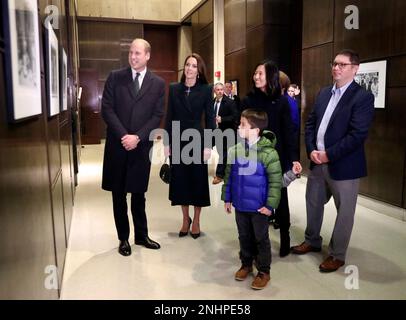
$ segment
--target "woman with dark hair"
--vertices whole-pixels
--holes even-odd
[[[202,119],[205,118],[205,128],[215,129],[212,89],[208,84],[206,76],[206,66],[200,55],[193,53],[185,59],[183,74],[179,83],[170,84],[165,128],[168,135],[164,135],[165,156],[171,156],[171,179],[169,187],[169,197],[172,206],[180,205],[183,213],[183,223],[179,233],[179,238],[188,235],[191,226],[191,236],[196,240],[200,235],[200,215],[202,207],[210,206],[207,163],[204,163],[210,158],[211,150],[211,141],[204,141]],[[186,135],[189,139],[184,142],[183,132],[189,129],[195,129],[201,141],[197,141],[190,135]],[[194,206],[194,216],[193,221],[189,215],[189,206]]]
[[[257,108],[262,109],[267,112],[268,118],[268,129],[274,133],[277,139],[276,148],[278,152],[283,173],[290,170],[294,161],[298,161],[298,156],[295,146],[295,137],[293,131],[293,126],[290,111],[290,107],[287,98],[281,95],[281,89],[279,81],[279,70],[276,64],[269,60],[264,60],[256,66],[253,76],[253,88],[241,102],[242,109],[253,108]],[[277,209],[276,217],[280,227],[280,256],[283,257],[288,255],[290,251],[290,237],[289,233],[290,223],[290,215],[288,203],[288,196],[286,187],[281,189],[281,198],[279,206]]]

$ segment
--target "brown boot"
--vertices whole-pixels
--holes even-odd
[[[245,266],[241,266],[241,267],[235,274],[235,280],[240,281],[242,281],[246,279],[249,274],[253,271],[253,268],[251,267]]]
[[[251,285],[251,289],[252,288],[256,290],[260,290],[264,289],[270,280],[270,275],[267,273],[262,272],[258,272],[258,273]]]

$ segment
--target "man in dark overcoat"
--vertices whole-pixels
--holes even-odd
[[[114,217],[119,241],[119,253],[125,256],[131,255],[131,248],[129,242],[129,222],[127,212],[127,193],[131,193],[131,211],[133,219],[135,244],[144,246],[150,249],[159,249],[160,245],[149,238],[145,208],[145,196],[148,186],[151,163],[150,158],[150,151],[153,146],[150,136],[151,131],[159,127],[160,121],[164,113],[165,81],[147,69],[147,65],[151,52],[151,45],[143,39],[136,39],[132,42],[129,52],[129,67],[119,70],[112,71],[108,77],[105,85],[102,102],[102,116],[107,125],[107,132],[104,156],[102,188],[112,192]]]
[[[229,129],[234,131],[234,137],[239,121],[239,111],[234,101],[224,94],[224,85],[220,82],[215,84],[214,88],[214,92],[216,96],[213,101],[214,105],[214,112],[216,124],[216,127],[223,132]],[[216,168],[215,176],[212,183],[217,184],[222,182],[224,178],[227,161],[227,152],[228,148],[235,144],[236,138],[232,141],[228,141],[227,137],[223,137],[221,145],[217,140],[217,151],[219,155],[219,160],[218,164]]]

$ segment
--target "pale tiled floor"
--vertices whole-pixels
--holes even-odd
[[[161,243],[162,248],[157,251],[138,246],[132,245],[133,253],[130,257],[123,257],[117,253],[118,242],[113,218],[110,192],[100,190],[103,145],[91,145],[82,149],[80,172],[65,268],[61,299],[270,299],[406,299],[406,223],[358,205],[352,237],[347,257],[347,266],[355,266],[358,271],[358,289],[346,289],[346,283],[356,285],[356,281],[347,277],[357,274],[343,267],[335,273],[323,274],[319,272],[318,266],[325,255],[335,217],[335,209],[332,201],[327,205],[322,232],[324,243],[322,253],[312,253],[304,256],[290,255],[285,258],[279,258],[279,231],[270,228],[273,258],[270,286],[260,292],[250,289],[250,281],[238,282],[232,277],[239,266],[237,233],[234,216],[225,214],[220,199],[221,185],[210,187],[212,206],[203,210],[201,221],[202,236],[196,241],[189,236],[181,239],[177,236],[181,223],[180,207],[171,207],[168,198],[168,186],[162,183],[158,176],[159,164],[153,165],[147,197],[147,212],[151,238]],[[306,221],[304,196],[306,178],[294,182],[289,188],[292,227],[291,231],[292,245],[302,241]],[[154,151],[162,149],[157,143]],[[155,158],[162,158],[162,154],[155,154]]]

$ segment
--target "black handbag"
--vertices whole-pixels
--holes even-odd
[[[171,175],[171,171],[170,160],[168,165],[167,161],[168,157],[166,157],[165,160],[164,164],[162,165],[160,170],[159,175],[161,179],[164,183],[168,184],[170,183]]]

